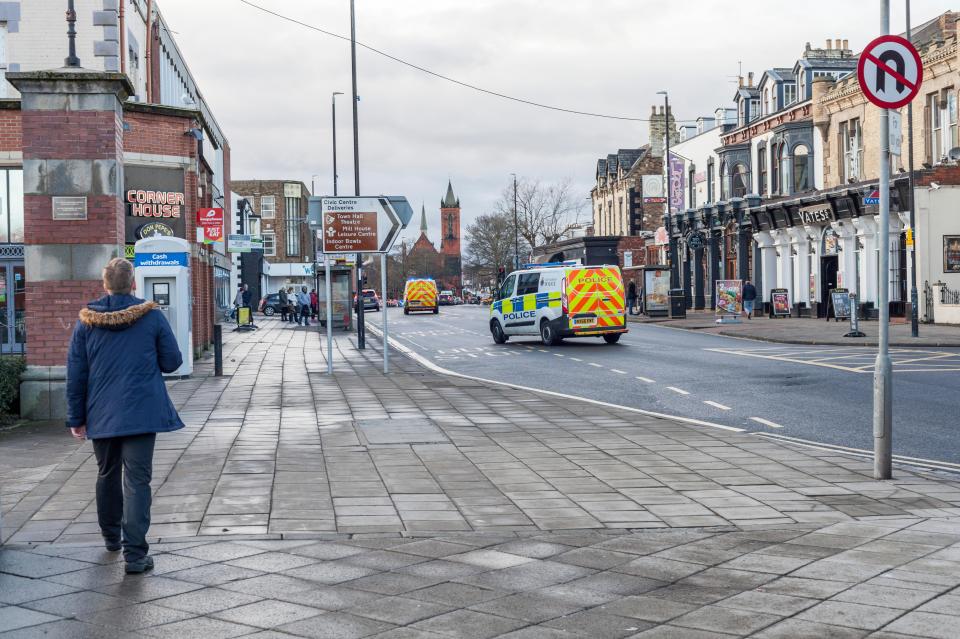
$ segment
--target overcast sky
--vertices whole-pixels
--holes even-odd
[[[739,60],[744,73],[793,64],[808,42],[821,47],[826,38],[847,38],[855,52],[879,32],[879,2],[864,0],[771,1],[741,5],[720,0],[357,0],[357,40],[442,74],[506,94],[571,109],[643,118],[663,99],[655,92],[668,89],[677,119],[692,119],[732,103]],[[439,205],[449,177],[462,204],[464,229],[476,215],[489,212],[513,172],[548,182],[572,178],[584,203],[583,218],[589,217],[588,199],[597,158],[622,147],[635,147],[647,142],[647,123],[610,120],[557,113],[488,96],[424,74],[360,48],[358,52],[361,193],[405,195],[419,215],[421,201],[426,204],[432,239],[438,243]],[[330,97],[334,90],[348,94],[337,98],[340,194],[353,194],[350,57],[349,43],[275,18],[235,0],[157,0],[205,96],[231,143],[233,179],[317,179],[317,194],[332,193]],[[349,36],[349,0],[252,0],[258,4],[323,29]],[[914,26],[951,8],[934,0],[913,0],[912,15]],[[903,1],[893,0],[892,31],[904,30]],[[418,236],[418,217],[404,235]]]

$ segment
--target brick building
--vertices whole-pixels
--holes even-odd
[[[8,64],[1,86],[8,97],[0,101],[0,267],[0,314],[6,319],[0,332],[1,351],[25,353],[28,366],[21,388],[21,413],[30,418],[55,418],[63,415],[66,349],[78,310],[89,300],[102,295],[100,268],[114,256],[133,257],[132,246],[141,237],[157,233],[182,237],[193,243],[191,251],[192,344],[194,357],[211,345],[216,308],[226,304],[230,265],[223,244],[197,242],[196,216],[198,208],[221,207],[229,200],[229,146],[154,5],[149,30],[143,3],[127,2],[122,31],[117,2],[79,2],[77,47],[82,67],[62,67],[67,51],[67,38],[52,38],[49,34],[65,32],[62,7],[50,12],[50,3],[0,3],[0,31],[7,30],[8,39],[0,38]],[[137,21],[154,36],[128,49],[125,57],[104,38],[137,33]],[[154,54],[149,68],[134,49],[142,44]],[[24,35],[43,32],[39,43]],[[134,58],[142,65],[138,74],[131,65]],[[155,81],[144,78],[148,68]]]
[[[430,277],[436,280],[439,290],[451,290],[458,294],[462,294],[462,270],[460,216],[461,212],[459,199],[454,195],[452,185],[448,180],[448,187],[440,206],[441,242],[439,251],[429,238],[426,209],[422,207],[421,215],[420,234],[409,250],[403,244],[401,251],[404,271],[411,277]]]
[[[255,298],[275,292],[282,286],[314,285],[313,268],[313,247],[310,231],[306,223],[309,189],[301,182],[290,180],[233,180],[232,188],[237,197],[246,200],[250,206],[246,219],[242,220],[242,213],[234,208],[234,232],[239,232],[244,223],[243,233],[262,236],[264,245],[263,258],[258,272],[243,272],[242,279],[253,289]],[[235,268],[240,266],[240,254],[234,254]]]

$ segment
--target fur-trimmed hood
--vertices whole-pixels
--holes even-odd
[[[88,327],[112,330],[123,330],[131,326],[158,306],[155,302],[145,300],[129,295],[108,295],[91,302],[79,314],[80,321]]]

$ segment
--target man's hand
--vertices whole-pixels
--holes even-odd
[[[86,426],[82,426],[78,427],[71,427],[70,429],[73,437],[80,441],[84,441],[86,438]]]

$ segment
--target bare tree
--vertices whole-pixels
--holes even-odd
[[[571,181],[568,177],[555,184],[545,184],[537,179],[521,178],[517,180],[516,197],[517,225],[520,236],[528,246],[533,247],[556,242],[577,225],[579,215],[584,207],[585,199],[577,196],[573,190]],[[512,179],[505,188],[495,206],[497,213],[508,216],[513,226],[514,204],[514,185]]]
[[[477,217],[475,221],[466,228],[467,250],[465,266],[471,273],[475,273],[483,280],[495,280],[497,269],[501,266],[510,270],[514,262],[515,240],[512,212],[508,215],[503,213],[486,214]],[[521,256],[525,250],[526,241],[521,237]]]

